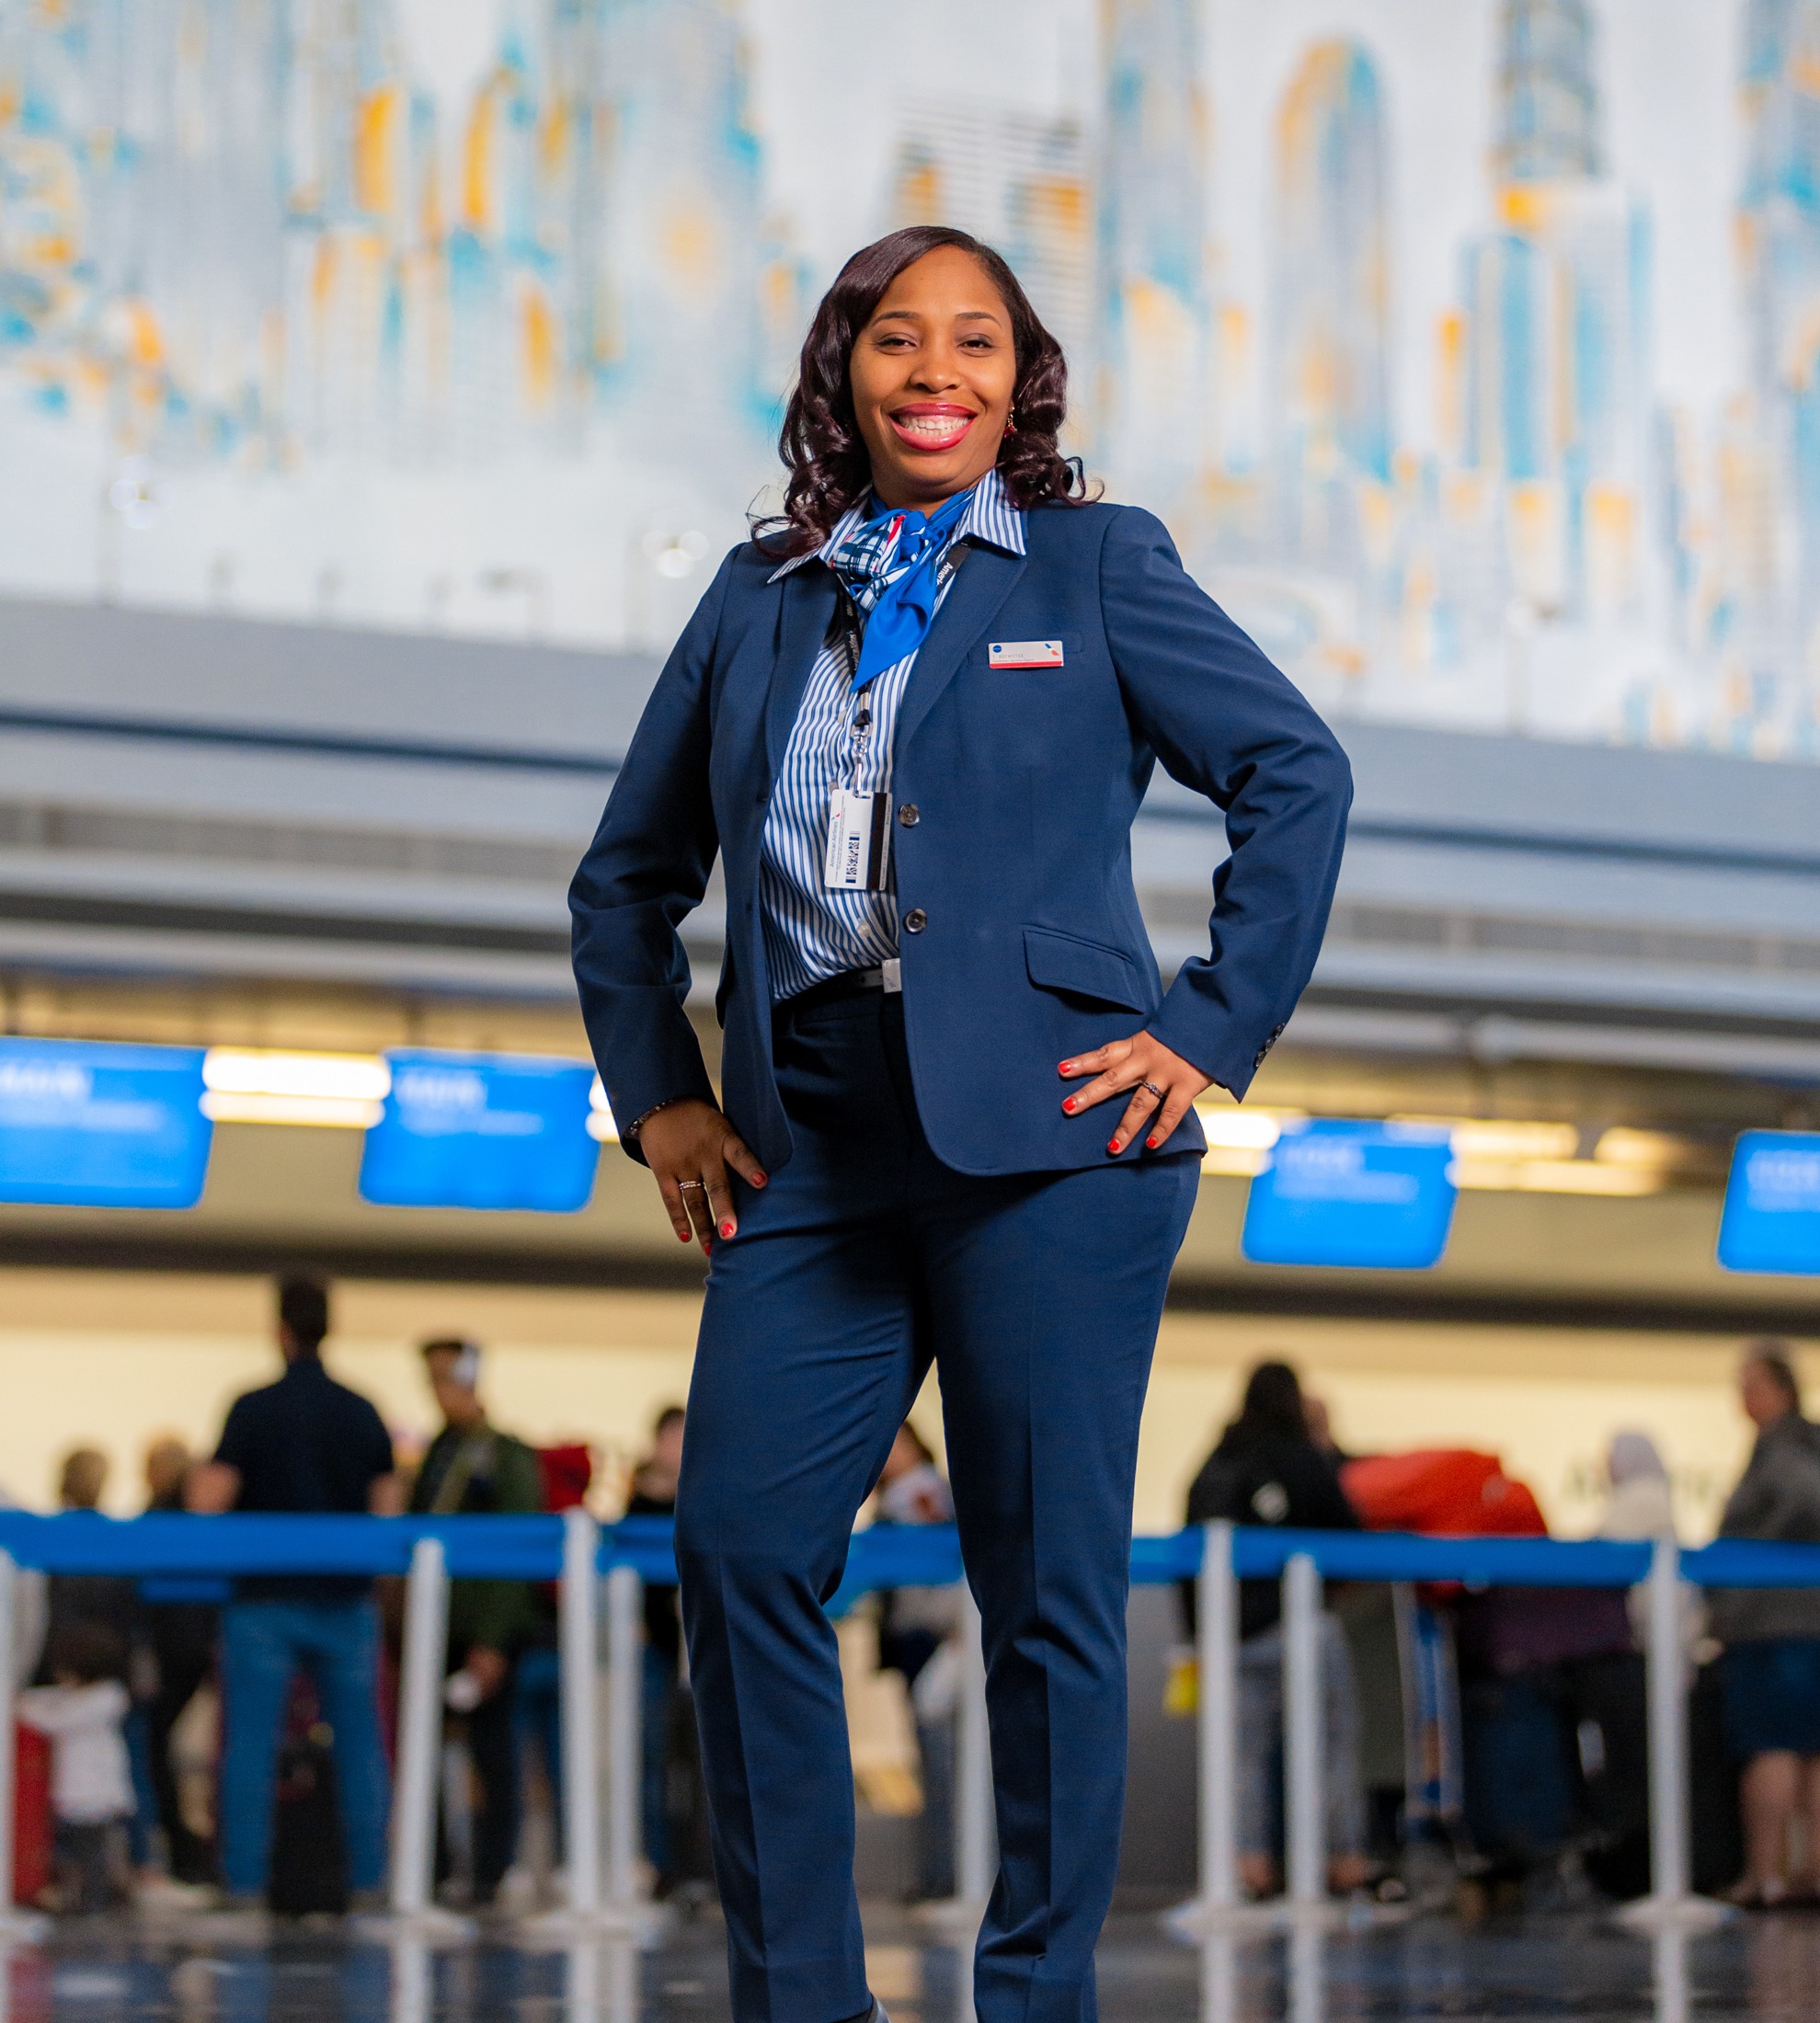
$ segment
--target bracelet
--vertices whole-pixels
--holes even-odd
[[[658,1112],[686,1099],[679,1097],[666,1100],[651,1106],[619,1133],[623,1143],[635,1143],[645,1123]]]

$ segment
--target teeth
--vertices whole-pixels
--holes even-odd
[[[954,440],[964,432],[968,423],[966,417],[938,416],[898,416],[898,425],[909,432],[933,441]]]

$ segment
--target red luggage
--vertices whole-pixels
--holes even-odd
[[[45,1734],[20,1724],[16,1727],[14,1803],[14,1858],[13,1902],[25,1906],[35,1905],[52,1883],[54,1832],[52,1801],[52,1742]]]
[[[1368,1457],[1346,1463],[1342,1470],[1342,1486],[1366,1528],[1440,1536],[1505,1535],[1546,1536],[1547,1525],[1529,1488],[1505,1474],[1497,1457],[1468,1450],[1424,1450],[1405,1454]]]

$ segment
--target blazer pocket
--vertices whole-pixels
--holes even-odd
[[[1142,1013],[1149,1010],[1149,997],[1137,964],[1119,949],[1047,929],[1026,925],[1024,937],[1027,974],[1032,982],[1041,988],[1060,990],[1114,1004]]]

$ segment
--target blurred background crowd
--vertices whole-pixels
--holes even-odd
[[[229,1903],[301,1914],[377,1907],[383,1892],[402,1611],[401,1583],[324,1576],[221,1581],[52,1574],[22,1586],[19,1894],[52,1909]],[[1480,1912],[1517,1903],[1567,1907],[1640,1895],[1649,1884],[1642,1596],[1606,1590],[1330,1584],[1321,1627],[1330,1887]],[[274,1380],[235,1400],[211,1447],[163,1434],[143,1449],[141,1508],[200,1520],[229,1511],[464,1514],[557,1511],[585,1503],[605,1516],[672,1514],[687,1417],[680,1401],[657,1411],[638,1457],[614,1468],[582,1440],[537,1446],[493,1416],[483,1346],[447,1335],[420,1343],[421,1384],[438,1426],[429,1441],[394,1436],[373,1403],[334,1376],[332,1288],[297,1274],[274,1288]],[[1692,1730],[1695,1886],[1763,1907],[1820,1894],[1820,1591],[1721,1591],[1683,1609]],[[475,1909],[560,1903],[564,1885],[555,1593],[541,1583],[457,1581],[449,1619],[437,1873],[445,1902]],[[1542,1537],[1549,1528],[1536,1494],[1493,1454],[1466,1447],[1356,1453],[1288,1362],[1257,1362],[1185,1493],[1183,1522]],[[868,1880],[912,1902],[953,1894],[956,1707],[962,1687],[957,1590],[901,1588],[865,1598],[840,1624]],[[650,1583],[643,1604],[641,1839],[654,1893],[690,1901],[713,1895],[686,1661],[674,1587]],[[1750,1454],[1718,1521],[1724,1537],[1820,1541],[1820,1429],[1807,1420],[1791,1348],[1768,1337],[1743,1349],[1736,1387]],[[1253,1896],[1276,1894],[1284,1877],[1282,1629],[1277,1583],[1240,1583],[1241,1877]],[[1644,1427],[1608,1433],[1595,1535],[1635,1541],[1676,1535],[1667,1458]],[[1134,1682],[1160,1681],[1160,1709],[1134,1709],[1134,1770],[1160,1716],[1180,1731],[1196,1705],[1194,1592],[1184,1588],[1174,1619],[1134,1639]],[[862,1522],[944,1526],[954,1514],[936,1446],[905,1423]],[[60,1458],[56,1502],[69,1524],[99,1522],[111,1464],[96,1446],[75,1445]],[[1170,1856],[1192,1873],[1192,1830]]]

